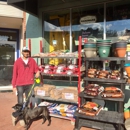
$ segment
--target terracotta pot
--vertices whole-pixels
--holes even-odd
[[[126,67],[125,68],[125,69],[127,73],[127,74],[130,78],[130,66]]]
[[[116,48],[116,53],[118,57],[125,57],[126,53],[126,48]]]
[[[124,118],[126,119],[130,118],[130,116],[129,112],[130,114],[129,109],[125,109],[127,110],[124,110]]]

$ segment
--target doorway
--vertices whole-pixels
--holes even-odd
[[[12,89],[11,81],[12,81],[13,66],[15,61],[18,57],[18,51],[19,53],[18,44],[18,31],[16,30],[1,30],[0,28],[0,89],[5,90],[5,89],[8,90]]]

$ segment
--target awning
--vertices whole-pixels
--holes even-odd
[[[22,10],[31,14],[35,16],[38,16],[38,0],[7,0],[7,4],[11,5]]]

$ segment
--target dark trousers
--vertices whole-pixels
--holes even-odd
[[[23,104],[23,94],[25,93],[26,98],[28,98],[28,95],[31,89],[32,85],[27,85],[23,86],[17,86],[17,94],[18,92],[17,99],[19,104]],[[31,93],[30,95],[27,103],[31,102],[30,101]]]

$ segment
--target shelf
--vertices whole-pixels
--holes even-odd
[[[124,124],[124,117],[123,113],[119,113],[114,111],[102,111],[104,110],[100,111],[98,115],[93,117],[94,116],[88,116],[84,114],[79,113],[76,111],[74,115],[79,118],[92,120],[97,121],[105,122],[119,124]]]
[[[43,79],[47,81],[48,80],[50,81],[51,80],[52,83],[52,81],[56,82],[54,81],[59,82],[61,81],[62,82],[76,82],[77,83],[79,81],[67,80],[62,80],[58,79],[60,80],[50,79],[46,79],[45,78]]]
[[[127,58],[113,57],[104,57],[106,58],[98,57],[93,57],[91,58],[84,58],[88,61],[106,61],[104,60],[113,61],[118,61],[125,60],[123,61],[127,60]]]
[[[103,122],[94,121],[83,119],[79,119],[78,127],[79,126],[78,128],[80,128],[78,129],[75,128],[74,130],[79,130],[81,127],[87,127],[97,130],[118,130],[114,127],[116,126],[112,124],[103,123],[105,122],[101,123]]]
[[[60,56],[62,57],[59,56],[55,57],[51,56],[53,57],[46,56],[46,57],[35,56],[32,56],[32,58],[41,58],[42,59],[47,58],[45,59],[49,58],[47,59],[51,58],[52,60],[52,58],[63,59],[78,59],[78,56],[72,57],[68,57],[70,56],[66,57],[68,56],[64,57]]]
[[[101,95],[95,96],[89,96],[83,92],[82,92],[78,95],[81,97],[86,98],[97,99],[104,100],[115,101],[119,101],[123,102],[124,101],[124,97],[120,98],[102,98]]]
[[[78,77],[78,75],[74,74],[70,75],[64,74],[49,74],[43,73],[40,75],[47,76],[56,76],[69,77]]]
[[[70,120],[74,121],[76,119],[69,117],[67,117],[56,114],[51,114],[50,112],[50,116],[51,116],[64,119]]]
[[[103,79],[95,78],[91,78],[85,77],[84,80],[89,81],[98,82],[102,82],[107,83],[105,82],[112,83],[116,83],[121,84],[121,83],[125,84],[126,82],[126,80],[122,80],[108,79]]]
[[[36,99],[37,98],[47,100],[54,101],[63,102],[70,103],[77,104],[77,102],[69,100],[61,99],[54,99],[50,97],[40,96],[38,95],[34,95]]]

